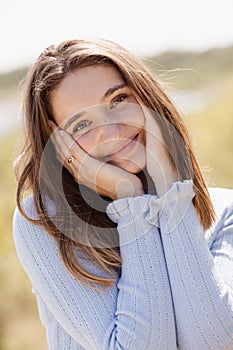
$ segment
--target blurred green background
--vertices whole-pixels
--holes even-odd
[[[166,52],[158,56],[145,58],[145,63],[159,80],[178,108],[182,113],[189,130],[200,163],[209,186],[233,188],[233,168],[232,164],[233,146],[233,46],[224,48],[215,49],[200,53],[184,52]],[[12,164],[20,147],[22,138],[22,128],[19,119],[20,112],[21,94],[20,82],[25,72],[25,66],[24,68],[0,76],[0,188],[1,192],[0,209],[1,217],[0,240],[0,281],[1,285],[0,292],[0,350],[36,350],[47,349],[44,329],[39,320],[36,303],[31,290],[31,284],[20,265],[16,255],[12,238],[12,219],[15,203],[16,184],[14,177]]]

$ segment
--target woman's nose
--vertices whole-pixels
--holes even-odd
[[[124,124],[115,122],[109,122],[109,121],[101,124],[96,127],[94,132],[95,134],[95,139],[97,144],[100,144],[109,140],[122,138],[122,135],[123,137],[125,127]]]
[[[97,116],[96,121],[96,126],[93,131],[93,136],[95,140],[96,144],[100,144],[105,141],[105,142],[108,140],[121,138],[124,133],[125,126],[122,122],[122,120],[117,119],[115,115],[112,113],[110,113],[106,108],[104,104],[103,106],[99,106],[96,115]]]

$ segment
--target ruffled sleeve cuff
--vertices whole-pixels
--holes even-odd
[[[111,220],[117,223],[117,225],[119,236],[119,243],[121,247],[133,243],[137,240],[143,239],[143,236],[147,234],[152,228],[151,224],[145,219],[149,213],[149,195],[142,195],[142,196],[122,198],[114,201],[109,204],[106,209],[106,213]],[[158,218],[158,214],[156,217]]]
[[[158,199],[151,198],[150,207],[150,217],[148,218],[149,222],[153,223],[154,211],[158,211],[154,208],[160,207],[159,220],[159,227],[163,228],[163,232],[170,233],[174,232],[179,225],[184,219],[188,210],[192,204],[192,199],[194,198],[195,194],[193,186],[193,182],[190,178],[190,180],[185,180],[182,182],[177,182],[173,183],[173,185],[165,195]]]
[[[174,182],[172,186],[165,195],[159,198],[159,197],[155,195],[145,194],[141,196],[135,197],[122,198],[114,201],[108,204],[106,212],[109,218],[113,221],[117,223],[124,218],[129,221],[132,217],[144,217],[149,223],[154,225],[159,226],[158,218],[158,214],[163,211],[165,211],[169,214],[170,213],[169,217],[172,217],[176,210],[182,211],[186,208],[188,203],[191,201],[195,194],[193,188],[193,180],[185,180],[182,182]]]
[[[145,194],[140,196],[134,197],[130,197],[118,199],[114,201],[107,205],[106,212],[108,216],[113,222],[118,223],[124,219],[125,217],[127,221],[128,221],[133,218],[137,217],[148,216],[149,204],[150,199],[150,195],[145,195]],[[154,197],[158,198],[157,196]]]

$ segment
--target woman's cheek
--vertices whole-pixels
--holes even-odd
[[[142,109],[140,105],[138,104],[132,104],[131,109],[131,113],[129,114],[132,121],[132,124],[136,126],[137,127],[144,129],[145,121],[145,117]]]
[[[87,153],[91,155],[92,155],[91,152],[93,152],[94,145],[93,142],[93,137],[91,137],[89,132],[87,132],[87,133],[83,135],[77,136],[74,137],[75,140],[82,149]]]

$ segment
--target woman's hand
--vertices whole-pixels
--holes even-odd
[[[146,143],[146,150],[147,168],[148,172],[152,179],[156,188],[156,191],[159,197],[166,193],[172,185],[172,183],[178,180],[178,175],[176,170],[171,162],[168,151],[165,144],[159,127],[152,115],[152,114],[148,109],[143,107],[145,119]]]
[[[53,144],[56,150],[57,158],[66,168],[72,175],[74,177],[75,181],[82,185],[86,186],[103,196],[107,196],[113,200],[120,198],[137,196],[143,194],[143,189],[141,181],[137,176],[126,171],[116,166],[102,162],[88,155],[78,144],[70,134],[60,129],[52,122],[50,122],[50,127],[53,133],[51,136]],[[68,164],[68,159],[71,155],[75,158],[72,163]]]

